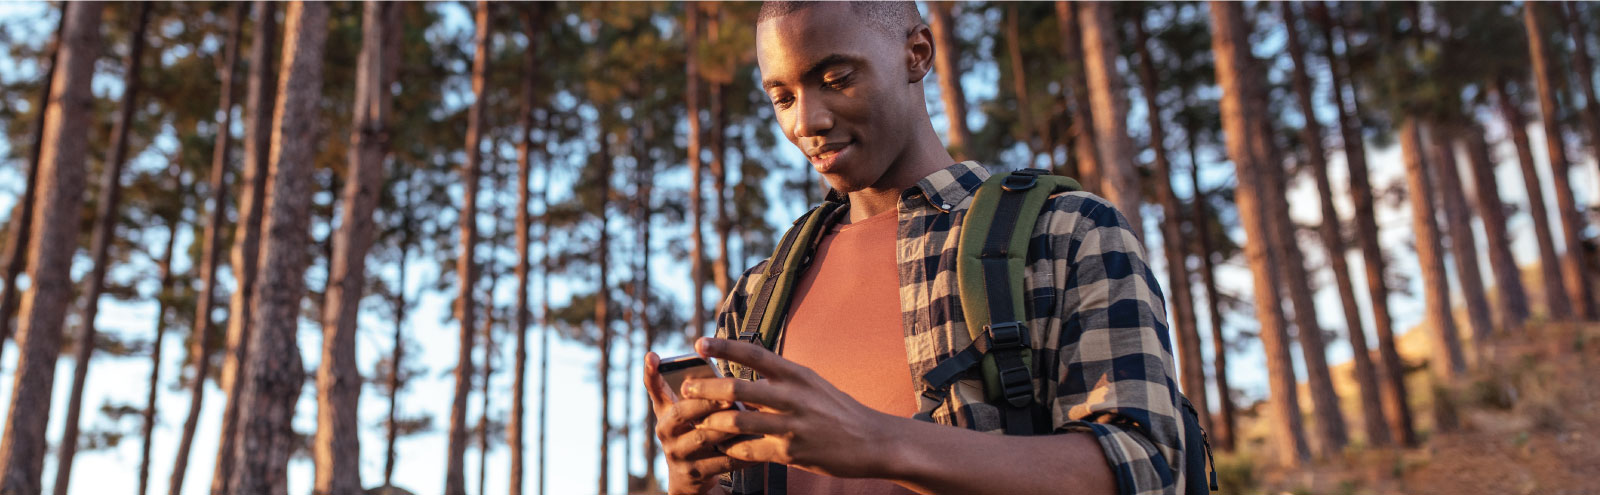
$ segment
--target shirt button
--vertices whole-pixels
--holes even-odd
[[[946,203],[942,204],[941,205],[941,209],[943,209],[948,210],[952,208],[950,204]]]

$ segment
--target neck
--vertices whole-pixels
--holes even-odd
[[[902,191],[914,185],[923,178],[956,162],[942,143],[933,129],[930,121],[925,117],[918,121],[925,122],[914,134],[914,139],[904,154],[895,160],[880,180],[873,186],[846,194],[850,208],[847,222],[851,223],[869,218],[877,214],[895,209]]]

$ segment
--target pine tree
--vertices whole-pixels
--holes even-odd
[[[478,1],[475,14],[474,53],[472,84],[474,100],[469,109],[467,136],[465,147],[467,159],[460,168],[463,200],[459,215],[460,251],[457,259],[458,295],[456,301],[456,310],[460,331],[457,366],[455,370],[455,393],[450,418],[445,495],[466,495],[464,466],[466,443],[467,400],[472,388],[472,351],[475,345],[474,283],[477,279],[477,270],[474,258],[478,236],[476,229],[478,180],[480,171],[482,134],[487,96],[486,80],[489,67],[490,7],[487,1]]]
[[[966,99],[960,79],[958,43],[952,29],[952,2],[929,1],[925,3],[929,14],[929,25],[935,45],[935,70],[937,74],[944,111],[949,126],[946,139],[948,147],[955,158],[959,160],[966,160],[970,151],[972,136],[966,120]]]
[[[32,233],[33,205],[35,201],[39,168],[39,159],[43,146],[42,140],[47,108],[52,98],[54,74],[67,20],[64,5],[49,49],[50,55],[42,73],[45,81],[41,86],[35,108],[40,109],[35,112],[31,134],[32,138],[23,190],[8,220],[7,228],[8,240],[0,254],[0,285],[3,290],[0,294],[0,345],[7,338],[12,337],[12,324],[20,299],[20,292],[17,288],[16,278],[26,270],[28,248]]]
[[[1073,143],[1073,154],[1077,162],[1078,180],[1086,191],[1097,194],[1104,194],[1101,161],[1095,132],[1091,98],[1086,77],[1087,70],[1084,64],[1083,48],[1078,19],[1079,3],[1058,0],[1055,4],[1056,17],[1061,34],[1061,51],[1064,59],[1069,65],[1066,80],[1063,85],[1064,91],[1070,92],[1071,122],[1071,139]]]
[[[146,495],[149,481],[154,430],[158,411],[156,399],[161,385],[161,359],[164,339],[168,327],[167,318],[175,277],[172,269],[176,238],[182,227],[182,202],[180,198],[160,216],[168,231],[161,257],[158,263],[158,285],[155,335],[153,339],[150,359],[151,369],[145,406],[142,412],[141,446],[140,451],[138,495]],[[171,182],[169,191],[184,191],[188,187],[184,183],[178,162],[174,161],[168,168]]]
[[[1083,40],[1084,64],[1093,116],[1100,171],[1103,176],[1103,194],[1128,220],[1131,230],[1143,238],[1145,234],[1141,220],[1139,174],[1126,125],[1126,103],[1124,85],[1117,71],[1118,42],[1110,5],[1103,2],[1087,2],[1079,4],[1082,9],[1078,20]]]
[[[1510,238],[1508,233],[1505,206],[1499,194],[1497,181],[1494,175],[1495,161],[1491,159],[1489,146],[1482,127],[1475,123],[1464,131],[1470,169],[1472,173],[1476,210],[1482,219],[1490,263],[1494,278],[1497,295],[1495,301],[1502,331],[1510,331],[1521,327],[1529,316],[1528,298],[1521,279],[1520,270],[1510,250]]]

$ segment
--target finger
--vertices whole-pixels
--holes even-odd
[[[646,354],[643,379],[650,399],[657,416],[661,415],[663,409],[676,402],[675,398],[668,385],[660,374],[659,369],[660,356],[653,352]]]
[[[695,427],[707,415],[721,410],[730,409],[730,405],[713,401],[698,399],[685,399],[677,402],[668,408],[659,418],[658,433],[665,433],[661,436],[674,436]]]
[[[793,411],[796,401],[791,397],[792,393],[789,388],[769,382],[756,382],[727,378],[712,378],[710,379],[690,379],[684,385],[685,396],[697,399],[732,402],[740,402],[764,406],[781,411]]]
[[[701,429],[736,434],[775,435],[784,435],[793,431],[788,416],[762,412],[729,410],[717,412],[707,416],[701,423]]]
[[[680,435],[663,445],[663,447],[669,456],[680,459],[695,459],[710,456],[718,456],[723,455],[715,449],[720,444],[736,436],[735,434],[703,428],[695,428]]]
[[[723,452],[730,458],[755,463],[771,462],[783,464],[793,464],[793,458],[788,455],[785,440],[771,436],[762,436],[724,446]]]
[[[766,378],[776,378],[797,376],[805,368],[783,358],[756,344],[735,340],[711,338],[700,338],[696,345],[697,352],[703,356],[724,359],[745,365]]]
[[[736,459],[723,455],[716,456],[689,462],[683,467],[685,475],[692,479],[701,480],[750,466],[752,463]]]

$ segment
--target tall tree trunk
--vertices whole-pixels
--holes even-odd
[[[1349,69],[1339,65],[1343,59],[1335,55],[1333,29],[1339,26],[1343,45],[1349,48],[1348,32],[1335,23],[1336,16],[1330,16],[1326,5],[1319,1],[1313,5],[1313,11],[1322,29],[1325,54],[1330,63],[1333,105],[1338,111],[1339,125],[1348,171],[1357,238],[1364,262],[1367,291],[1372,310],[1380,357],[1378,369],[1390,434],[1405,446],[1415,446],[1417,441],[1404,379],[1405,365],[1399,355],[1389,308],[1385,261],[1379,242],[1374,195],[1369,179],[1362,129],[1360,102],[1355,96],[1358,92],[1351,81],[1347,106],[1345,77]]]
[[[1141,219],[1139,175],[1131,141],[1126,128],[1126,90],[1116,68],[1118,42],[1110,4],[1097,1],[1078,4],[1083,9],[1078,23],[1082,32],[1086,78],[1088,82],[1099,161],[1099,170],[1103,175],[1103,194],[1128,220],[1132,231],[1142,239],[1145,235]]]
[[[152,342],[150,379],[145,405],[142,412],[141,446],[140,453],[138,495],[146,495],[149,481],[153,435],[157,414],[157,397],[161,386],[160,375],[162,349],[167,327],[166,319],[172,294],[173,277],[172,262],[176,237],[181,228],[181,212],[175,209],[163,218],[168,228],[168,236],[159,266],[156,323],[155,335]],[[185,190],[178,162],[174,161],[169,167],[173,181],[173,191]]]
[[[89,83],[101,45],[100,22],[103,5],[97,2],[83,2],[64,7],[65,25],[56,59],[60,69],[53,71],[51,104],[46,105],[34,209],[39,221],[32,226],[27,268],[31,285],[21,302],[20,322],[16,340],[20,353],[15,366],[11,402],[0,447],[0,493],[34,495],[41,492],[41,474],[49,440],[45,438],[49,415],[51,396],[65,313],[72,297],[71,260],[77,249],[77,222],[86,180],[85,158],[89,113],[94,102]]]
[[[728,294],[732,281],[730,266],[729,240],[733,224],[729,212],[727,184],[728,172],[725,162],[726,148],[726,129],[728,125],[727,109],[728,85],[724,80],[707,81],[709,114],[711,119],[708,137],[711,154],[710,170],[713,186],[712,206],[714,210],[713,224],[717,235],[718,254],[713,264],[713,282],[718,290],[718,302]],[[719,43],[719,23],[721,15],[720,3],[709,2],[705,4],[709,11],[707,15],[707,41],[714,46]]]
[[[500,201],[496,201],[491,213],[491,229],[488,236],[489,241],[487,263],[484,272],[489,283],[485,295],[484,315],[482,329],[484,340],[482,348],[483,361],[481,378],[480,415],[477,423],[478,445],[480,452],[478,494],[484,494],[489,453],[490,405],[490,383],[494,372],[493,357],[496,353],[493,332],[496,321],[495,304],[494,300],[499,276],[496,260],[501,215]],[[504,190],[503,181],[504,174],[495,174],[494,191],[496,196]]]
[[[1569,166],[1563,142],[1563,130],[1559,121],[1554,69],[1550,64],[1544,38],[1546,31],[1537,15],[1537,2],[1524,3],[1524,20],[1528,36],[1533,75],[1537,85],[1552,184],[1556,198],[1556,204],[1563,230],[1565,249],[1561,261],[1566,293],[1577,318],[1584,320],[1593,320],[1600,316],[1600,309],[1596,305],[1584,255],[1584,229],[1586,223],[1577,207],[1569,177]]]
[[[1345,319],[1352,351],[1353,373],[1358,385],[1363,422],[1368,442],[1374,445],[1392,444],[1383,413],[1375,368],[1371,359],[1349,270],[1339,214],[1335,208],[1323,141],[1322,127],[1316,119],[1312,88],[1297,30],[1297,17],[1288,3],[1280,3],[1286,28],[1288,50],[1294,65],[1293,84],[1299,107],[1306,120],[1301,133],[1318,190],[1322,222],[1319,230],[1333,272]]]
[[[507,427],[507,442],[510,453],[509,480],[509,495],[522,495],[524,460],[523,455],[525,386],[527,353],[527,332],[530,316],[528,304],[531,241],[530,237],[531,175],[532,131],[534,127],[533,110],[536,94],[535,77],[538,73],[538,60],[535,43],[538,37],[536,6],[526,6],[518,11],[528,45],[524,50],[517,154],[518,174],[517,205],[515,232],[517,259],[515,274],[517,281],[514,315],[515,347],[511,412]]]
[[[479,0],[475,17],[475,48],[472,85],[474,101],[469,108],[469,119],[466,143],[466,160],[461,169],[461,181],[464,189],[462,206],[459,215],[460,249],[457,260],[458,293],[456,307],[460,328],[458,362],[455,372],[455,395],[452,403],[449,433],[445,495],[466,495],[464,464],[467,436],[467,402],[472,386],[472,352],[476,333],[473,302],[474,294],[473,287],[477,272],[474,258],[478,237],[476,229],[478,180],[481,156],[480,150],[486,98],[486,81],[489,60],[490,8],[488,2]]]
[[[211,338],[213,320],[211,316],[216,296],[216,274],[220,257],[218,247],[223,226],[227,184],[226,179],[233,100],[233,80],[243,19],[243,4],[235,4],[232,9],[230,36],[225,48],[224,65],[221,75],[221,98],[218,108],[218,127],[209,182],[211,193],[200,262],[201,286],[198,297],[192,335],[191,359],[195,366],[194,379],[189,385],[190,403],[169,483],[169,494],[180,495],[188,465],[189,456],[203,404],[206,380],[210,373],[210,357],[214,352],[215,340]]]
[[[643,135],[645,141],[638,149],[637,163],[641,164],[638,195],[640,218],[638,223],[639,235],[639,265],[636,269],[640,276],[638,291],[639,299],[640,329],[644,335],[644,353],[651,352],[655,343],[655,332],[650,315],[652,288],[650,281],[650,264],[652,220],[652,187],[654,176],[653,165],[648,152],[648,143],[654,139],[654,129],[647,119],[643,124],[644,128]],[[657,421],[652,408],[647,408],[643,432],[644,444],[643,449],[646,489],[653,493],[658,490],[656,478],[655,463],[659,451],[654,433]]]
[[[390,140],[389,117],[392,107],[391,87],[397,71],[399,34],[397,21],[398,5],[387,2],[372,2],[364,4],[362,47],[357,64],[355,98],[348,159],[350,166],[344,186],[342,216],[333,244],[334,253],[329,262],[331,273],[325,293],[321,363],[317,368],[317,427],[312,446],[315,467],[314,492],[327,495],[357,495],[361,493],[358,403],[363,381],[356,362],[357,319],[367,278],[365,262],[376,228],[372,218],[384,181],[384,168]]]
[[[1207,298],[1213,350],[1213,379],[1217,390],[1218,414],[1211,420],[1210,436],[1220,450],[1233,451],[1235,447],[1235,433],[1236,429],[1235,410],[1228,378],[1227,361],[1227,345],[1223,333],[1222,307],[1216,282],[1212,256],[1214,252],[1210,238],[1210,217],[1207,194],[1201,189],[1199,179],[1199,162],[1197,158],[1197,131],[1186,128],[1186,138],[1191,166],[1190,177],[1194,198],[1192,223],[1198,242],[1199,255],[1202,263],[1201,272]]]
[[[699,55],[700,37],[699,30],[700,2],[691,1],[684,4],[686,18],[684,32],[687,53],[686,71],[685,104],[688,117],[688,136],[687,149],[690,180],[689,206],[691,229],[691,311],[690,322],[692,335],[702,335],[705,331],[705,309],[703,293],[705,274],[703,262],[705,256],[702,228],[702,194],[701,131],[699,92],[701,83],[699,69]]]
[[[549,290],[553,261],[551,254],[550,233],[549,203],[551,161],[545,157],[539,199],[542,209],[540,217],[541,271],[540,277],[541,311],[539,322],[541,328],[539,388],[538,393],[539,401],[537,451],[538,464],[537,483],[537,494],[545,495],[547,460],[546,454],[548,415],[549,349],[553,330],[550,317],[551,309]]]
[[[291,423],[305,377],[296,334],[301,299],[305,296],[304,273],[307,263],[305,247],[310,241],[309,232],[312,164],[316,143],[312,140],[322,89],[323,53],[328,31],[328,6],[317,2],[291,2],[288,8],[275,116],[259,271],[254,298],[249,346],[256,359],[247,360],[241,379],[244,383],[230,489],[237,493],[285,495],[288,458],[297,446]]]
[[[1499,194],[1497,181],[1494,175],[1495,162],[1491,158],[1489,146],[1484,136],[1484,130],[1474,123],[1465,133],[1470,168],[1473,174],[1474,188],[1477,210],[1483,222],[1490,263],[1495,281],[1497,296],[1495,300],[1502,331],[1508,331],[1521,327],[1529,316],[1528,298],[1521,280],[1520,270],[1510,250],[1511,238],[1507,232],[1507,222],[1505,208]]]
[[[244,112],[245,136],[238,214],[230,257],[236,288],[231,296],[226,348],[221,373],[221,386],[227,394],[211,487],[211,495],[225,495],[232,478],[233,458],[243,383],[238,378],[247,360],[261,237],[261,227],[272,144],[272,127],[275,111],[277,76],[271,60],[273,47],[276,43],[276,8],[273,2],[255,1],[251,13],[256,19],[256,36],[252,46]]]
[[[66,422],[58,449],[56,477],[52,490],[55,495],[67,495],[77,446],[84,388],[97,337],[95,322],[109,264],[110,246],[114,239],[120,204],[122,171],[128,147],[127,138],[142,84],[140,80],[145,33],[152,4],[142,3],[137,6],[138,13],[129,43],[129,52],[124,60],[124,92],[112,133],[110,153],[103,164],[99,187],[100,192],[91,244],[92,266],[84,296],[84,306],[76,348],[73,381],[69,394]]]
[[[1454,128],[1441,125],[1436,128],[1433,148],[1436,159],[1431,163],[1440,196],[1437,206],[1443,213],[1448,225],[1445,232],[1456,268],[1456,276],[1472,333],[1474,351],[1481,349],[1492,330],[1488,298],[1483,284],[1475,236],[1471,226],[1473,218],[1464,197],[1463,188],[1454,155],[1454,145],[1458,131]]]
[[[935,71],[938,75],[941,97],[949,127],[947,133],[947,143],[952,155],[959,160],[967,159],[972,138],[966,119],[966,103],[963,89],[960,79],[959,61],[957,43],[952,27],[952,2],[930,1],[925,3],[929,14],[929,25],[935,47]]]
[[[1596,94],[1593,78],[1593,68],[1588,49],[1588,36],[1584,27],[1578,5],[1572,2],[1562,2],[1565,9],[1565,18],[1574,46],[1572,71],[1578,76],[1577,82],[1581,85],[1579,94],[1584,106],[1583,114],[1585,125],[1588,129],[1591,154],[1600,161],[1600,105],[1600,98]]]
[[[402,239],[399,244],[399,257],[397,269],[398,278],[391,301],[394,313],[393,343],[390,359],[390,371],[387,384],[389,399],[386,427],[386,447],[383,486],[393,486],[392,478],[397,459],[397,442],[399,435],[398,398],[402,384],[403,363],[405,346],[404,330],[408,306],[406,275],[410,246],[414,241],[412,236],[417,226],[409,208],[416,203],[411,196],[413,186],[408,182],[405,193],[406,203],[398,206],[402,219]]]
[[[53,85],[48,83],[42,85],[36,105],[37,110],[32,127],[32,140],[23,191],[16,204],[7,226],[8,241],[5,249],[0,255],[0,287],[4,289],[0,294],[0,350],[4,350],[3,341],[12,336],[12,324],[20,299],[16,282],[17,276],[26,270],[27,251],[32,231],[33,205],[35,201],[41,151],[47,109],[52,99]],[[63,39],[67,18],[63,3],[63,12],[58,21],[47,64],[42,72],[47,81],[52,81],[56,70],[60,44]]]
[[[1097,194],[1104,194],[1100,155],[1098,151],[1090,93],[1086,79],[1082,41],[1078,19],[1078,3],[1058,0],[1055,4],[1058,25],[1061,32],[1061,50],[1064,58],[1069,64],[1066,80],[1063,85],[1064,90],[1070,93],[1071,119],[1071,138],[1079,175],[1078,179],[1086,191]]]
[[[1269,375],[1270,398],[1279,464],[1296,467],[1309,456],[1297,395],[1297,385],[1284,315],[1279,298],[1279,282],[1273,268],[1277,263],[1273,251],[1267,247],[1271,234],[1261,190],[1267,185],[1259,183],[1265,175],[1252,148],[1253,137],[1262,127],[1251,120],[1264,115],[1253,110],[1264,105],[1261,81],[1248,47],[1248,38],[1242,4],[1215,1],[1210,4],[1213,50],[1215,54],[1217,82],[1222,89],[1221,112],[1229,157],[1236,163],[1238,182],[1235,193],[1239,214],[1249,240],[1243,247],[1254,279],[1254,295]]]
[[[1029,152],[1027,163],[1031,168],[1040,150],[1036,142],[1036,126],[1033,120],[1028,92],[1023,58],[1021,52],[1022,38],[1020,34],[1019,17],[1016,3],[1007,3],[1005,31],[1008,62],[1010,66],[1010,77],[1015,100],[1017,115],[1022,131],[1021,141]]]
[[[1149,148],[1154,152],[1155,186],[1165,216],[1160,224],[1163,248],[1168,267],[1170,297],[1173,313],[1169,321],[1175,329],[1174,334],[1181,362],[1180,377],[1181,388],[1198,411],[1201,425],[1207,431],[1213,430],[1206,393],[1204,365],[1191,292],[1187,254],[1182,241],[1183,211],[1171,186],[1172,172],[1165,145],[1165,131],[1157,96],[1160,91],[1157,84],[1155,64],[1149,49],[1150,40],[1142,23],[1137,21],[1133,23],[1137,37],[1136,44],[1139,57],[1139,69],[1150,135]]]
[[[1494,92],[1517,154],[1529,203],[1529,215],[1533,221],[1535,237],[1539,245],[1541,277],[1548,317],[1553,320],[1563,320],[1571,318],[1573,314],[1572,304],[1563,287],[1560,260],[1556,254],[1553,235],[1542,187],[1532,154],[1531,142],[1527,133],[1527,124],[1521,109],[1519,100],[1508,91],[1506,78],[1499,78],[1494,81]]]
[[[1465,366],[1455,324],[1451,312],[1451,301],[1440,238],[1440,230],[1434,217],[1434,201],[1429,169],[1422,154],[1422,140],[1420,126],[1415,117],[1406,117],[1401,126],[1400,143],[1405,166],[1415,234],[1417,255],[1421,270],[1427,323],[1433,329],[1435,355],[1432,367],[1437,375],[1447,381],[1451,381],[1464,372]]]
[[[602,135],[599,160],[600,174],[598,195],[601,199],[598,213],[600,228],[595,252],[598,274],[594,312],[598,336],[600,356],[597,366],[600,396],[600,425],[598,494],[608,494],[610,457],[609,450],[612,433],[610,419],[610,409],[611,333],[609,326],[609,220],[607,209],[609,204],[612,158],[606,137]]]

